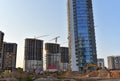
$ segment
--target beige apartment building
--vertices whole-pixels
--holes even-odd
[[[108,68],[111,69],[120,69],[120,56],[109,56],[107,57],[108,61]]]

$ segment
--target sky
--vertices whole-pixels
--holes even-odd
[[[49,36],[38,38],[44,40],[44,42],[56,42],[54,41],[49,41],[55,37],[60,36],[60,37],[57,42],[61,44],[61,46],[67,46],[67,27],[68,29],[67,20],[67,0],[0,0],[0,31],[2,31],[5,33],[4,40],[6,42],[18,43],[17,58],[17,67],[23,67],[24,55],[24,46],[25,38],[32,38],[41,36],[45,35],[49,35]],[[93,0],[93,6],[94,20],[95,26],[96,40],[97,52],[98,58],[103,58],[105,59],[106,67],[107,65],[107,56],[116,55],[120,55],[120,36],[119,38],[120,32],[120,8],[119,6],[120,0]]]

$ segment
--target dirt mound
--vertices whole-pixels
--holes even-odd
[[[109,71],[105,70],[98,70],[98,77],[103,78],[108,78],[109,77],[108,74],[109,76]]]
[[[120,70],[110,70],[109,75],[109,77],[114,78],[120,78]]]

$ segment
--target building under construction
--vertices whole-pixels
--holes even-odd
[[[0,33],[0,70],[2,70],[2,46],[3,42],[4,34],[1,30]]]
[[[15,43],[8,43],[4,42],[3,44],[2,55],[3,58],[2,63],[2,69],[5,70],[12,70],[16,68],[16,63],[17,49],[17,44]]]
[[[25,65],[24,69],[25,71],[30,72],[37,70],[41,70],[39,71],[43,70],[43,40],[33,39],[28,38],[26,39],[25,40],[25,59],[24,57],[25,61],[24,63],[25,63],[24,67]]]
[[[61,56],[60,53],[60,45],[59,44],[51,43],[45,43],[46,59],[46,70],[49,71],[60,71],[61,68],[60,67]]]
[[[69,51],[68,47],[60,47],[61,59],[61,70],[65,71],[63,70],[69,70]]]

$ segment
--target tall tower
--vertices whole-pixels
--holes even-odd
[[[97,59],[96,48],[95,37],[94,24],[93,15],[92,4],[92,0],[68,0],[68,34],[69,48],[71,68],[72,71],[81,71],[85,69],[87,63],[96,64],[97,64]]]

